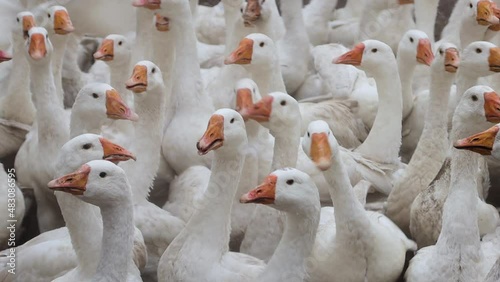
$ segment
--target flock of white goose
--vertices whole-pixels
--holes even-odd
[[[0,281],[207,281],[265,281],[352,282],[431,281],[500,282],[500,222],[498,209],[484,200],[500,186],[500,93],[500,21],[500,0],[458,0],[439,40],[435,41],[434,30],[439,0],[348,0],[346,7],[336,10],[337,0],[313,0],[303,8],[302,0],[281,0],[279,8],[274,0],[223,0],[214,7],[200,6],[197,0],[0,0],[0,162],[15,154],[13,167],[0,165],[0,277]],[[38,228],[21,222],[34,205],[21,191],[34,191],[39,235],[20,245],[21,232]],[[16,219],[18,245],[10,245],[9,219]],[[16,182],[15,197],[7,191]],[[14,275],[10,254],[16,254]],[[15,212],[8,208],[14,197]]]

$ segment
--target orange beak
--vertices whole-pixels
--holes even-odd
[[[269,204],[273,204],[275,200],[276,187],[277,177],[276,175],[270,174],[264,181],[263,183],[247,193],[241,196],[240,203],[256,203],[268,205]]]
[[[400,0],[398,1],[399,5],[412,4],[414,3],[414,0]]]
[[[419,39],[419,42],[417,48],[417,57],[416,55],[417,62],[430,66],[434,58],[432,51],[431,43],[429,39]]]
[[[488,58],[489,66],[490,71],[496,72],[500,72],[500,47],[492,47],[494,48],[490,48],[490,53]]]
[[[133,0],[131,4],[135,7],[143,7],[151,10],[160,9],[161,7],[161,0]]]
[[[63,10],[59,10],[54,13],[54,30],[56,34],[64,35],[70,33],[74,31],[74,28],[68,13],[66,13],[68,12]]]
[[[472,151],[478,153],[482,155],[490,155],[494,145],[495,139],[500,128],[496,125],[489,129],[480,133],[471,136],[463,139],[458,140],[453,146],[457,149],[464,149]]]
[[[133,70],[133,74],[132,75],[126,82],[126,88],[134,92],[135,93],[141,93],[146,91],[147,89],[147,67],[143,65],[136,65]]]
[[[445,69],[447,72],[454,73],[456,72],[459,66],[460,61],[459,54],[458,50],[455,48],[447,48],[445,52]]]
[[[104,39],[101,44],[97,52],[95,52],[93,56],[95,60],[109,61],[113,60],[114,56],[114,41],[111,39]]]
[[[247,109],[253,106],[253,104],[252,93],[250,89],[246,88],[242,88],[237,90],[236,97],[236,111],[237,111],[241,113],[239,114],[244,113],[248,112],[244,109]],[[246,116],[242,115],[245,121],[249,118],[245,115]]]
[[[3,62],[8,61],[12,59],[12,56],[6,52],[2,51],[0,51],[0,63]]]
[[[335,60],[334,59],[333,63],[338,64],[347,64],[355,66],[359,66],[361,63],[365,46],[363,43],[358,43],[358,44],[354,46],[352,50],[342,55]]]
[[[106,107],[107,111],[106,113],[108,118],[113,119],[122,119],[134,121],[137,121],[139,117],[136,113],[131,110],[121,98],[119,94],[115,89],[111,89],[106,91]]]
[[[43,34],[37,33],[36,34],[32,34],[31,37],[29,48],[29,55],[35,60],[39,60],[45,57],[46,53],[47,53],[46,48],[45,37]]]
[[[28,36],[28,32],[32,27],[36,26],[34,19],[34,17],[30,15],[25,15],[27,16],[23,16],[22,20],[23,28],[23,33],[24,39],[27,39],[29,35]]]
[[[273,98],[272,96],[268,96],[263,98],[251,107],[244,108],[240,111],[242,112],[242,116],[245,116],[258,122],[266,122],[270,120],[271,115],[272,111],[272,106]]]
[[[238,48],[231,53],[224,61],[224,64],[228,65],[229,64],[250,64],[252,59],[253,49],[253,41],[252,39],[244,38],[244,39],[240,41]]]
[[[331,167],[331,160],[332,154],[330,146],[328,142],[328,137],[327,133],[313,133],[311,137],[311,147],[310,149],[311,159],[320,170],[325,171]]]
[[[494,10],[495,6],[494,3],[487,0],[482,0],[477,3],[477,13],[476,20],[479,25],[481,25],[486,26],[499,24],[499,18],[495,15],[495,11]]]
[[[260,5],[259,0],[248,0],[246,8],[242,16],[244,20],[244,24],[246,27],[250,27],[254,26],[254,22],[258,20],[261,16],[261,11],[262,7]]]
[[[75,172],[61,177],[53,180],[48,183],[48,187],[53,190],[58,191],[66,192],[75,195],[83,195],[86,189],[86,186],[91,169],[86,163]]]
[[[136,160],[136,157],[131,152],[120,146],[106,139],[101,137],[99,139],[103,149],[104,154],[102,159],[110,161],[116,164],[117,164],[121,161],[127,161],[131,159]]]
[[[155,26],[157,30],[162,32],[169,31],[169,18],[167,17],[162,16],[158,14],[156,14],[155,17]]]
[[[500,98],[496,92],[488,92],[484,94],[484,108],[485,114],[487,121],[494,123],[499,123],[500,121]]]
[[[204,155],[213,150],[215,150],[223,146],[224,136],[224,119],[223,115],[213,114],[210,119],[206,130],[204,134],[201,138],[196,144],[198,151],[198,155]]]

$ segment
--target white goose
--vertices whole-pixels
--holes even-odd
[[[26,134],[30,130],[29,125],[32,124],[35,117],[35,109],[31,100],[31,96],[29,80],[25,77],[29,72],[29,65],[24,54],[25,52],[24,40],[27,36],[29,28],[35,26],[34,15],[30,12],[20,12],[16,17],[17,22],[13,27],[11,36],[13,45],[13,55],[2,52],[2,56],[1,63],[12,59],[12,68],[10,72],[6,94],[0,98],[0,157],[4,157],[17,151],[25,139]]]
[[[36,124],[27,136],[16,157],[15,165],[20,187],[33,187],[37,203],[37,213],[41,233],[64,225],[60,211],[53,193],[45,187],[54,174],[54,165],[58,150],[69,138],[69,121],[63,107],[62,102],[57,95],[52,72],[51,61],[53,50],[46,29],[39,27],[34,27],[29,30],[26,55],[30,66],[32,99],[36,109]]]
[[[443,214],[445,203],[453,182],[452,174],[449,162],[445,162],[432,184],[418,195],[411,206],[410,223],[410,230],[417,243],[420,248],[435,244],[442,229]],[[500,121],[500,111],[497,110],[500,103],[500,96],[487,86],[475,86],[467,90],[464,94],[455,112],[453,120],[453,127],[450,136],[450,141],[454,142],[461,138],[467,137],[479,129],[485,129],[489,127],[491,122],[496,122]],[[486,203],[480,198],[476,188],[476,193],[474,198],[477,206],[477,218],[480,235],[488,234],[495,229],[499,218],[498,211],[492,206]],[[481,177],[483,168],[477,165],[476,169],[467,175],[473,175],[478,187],[482,188]],[[480,163],[481,159],[480,155],[469,155],[473,158],[467,161]],[[455,161],[452,154],[451,164]]]
[[[304,20],[304,24],[307,31],[310,43],[314,46],[321,45],[325,44],[329,42],[329,33],[330,29],[329,22],[329,17],[331,13],[337,5],[337,0],[329,1],[331,0],[312,0],[308,5],[303,8],[302,12]],[[356,1],[347,1],[348,4]]]
[[[375,212],[366,211],[356,197],[349,180],[347,171],[342,160],[342,155],[338,144],[327,123],[323,121],[315,121],[309,124],[307,132],[302,140],[302,147],[306,153],[322,171],[328,183],[330,195],[334,205],[334,210],[330,208],[323,208],[321,222],[311,257],[312,263],[308,264],[308,281],[325,281],[334,276],[341,281],[396,281],[403,269],[406,250],[416,250],[415,243],[407,238],[388,218]]]
[[[212,115],[205,133],[197,144],[198,151],[203,155],[213,150],[215,151],[212,167],[212,173],[209,183],[202,201],[188,222],[185,228],[174,240],[169,246],[161,258],[158,268],[158,281],[247,281],[254,280],[264,268],[264,262],[241,253],[233,253],[228,251],[230,231],[230,210],[243,165],[247,141],[243,118],[235,111],[227,109],[220,109]]]
[[[275,41],[282,39],[285,34],[286,30],[285,26],[281,17],[280,16],[277,5],[275,0],[251,0],[249,1],[247,0],[247,4],[244,10],[242,17],[244,21],[245,26],[250,27],[254,27],[257,29],[254,32],[262,33],[267,35]]]
[[[420,249],[411,261],[405,276],[407,281],[411,282],[418,281],[483,281],[489,271],[499,255],[499,250],[480,240],[480,233],[477,220],[479,207],[477,200],[476,179],[475,173],[479,165],[478,161],[480,156],[472,152],[462,151],[452,148],[451,170],[449,183],[451,187],[443,207],[442,216],[442,226],[440,234],[435,245]],[[482,106],[482,94],[491,90],[484,86],[476,86],[466,92],[455,112],[453,120],[454,125],[460,125],[466,122],[483,122],[477,117],[471,118],[470,113]],[[451,139],[456,141],[464,133],[464,129],[459,129],[454,127],[454,132]]]
[[[420,191],[425,190],[438,173],[446,157],[446,152],[449,145],[447,127],[447,113],[450,89],[455,77],[456,72],[460,62],[458,51],[455,45],[448,43],[443,43],[439,47],[436,53],[436,57],[431,67],[431,81],[428,104],[427,114],[425,117],[425,123],[420,140],[410,161],[401,179],[394,183],[394,187],[387,200],[386,209],[385,214],[392,220],[407,234],[409,234],[410,214],[410,210],[411,204]]]
[[[77,196],[81,200],[87,203],[98,206],[102,215],[103,225],[102,247],[96,273],[92,275],[90,279],[96,281],[142,281],[138,270],[129,259],[132,255],[134,231],[133,203],[131,189],[124,171],[116,165],[110,162],[102,160],[95,160],[85,164],[73,173],[60,177],[49,182],[48,187],[53,190],[66,192]],[[84,213],[84,217],[96,215]]]
[[[282,92],[286,91],[281,73],[281,69],[279,65],[278,51],[272,40],[264,34],[255,33],[247,36],[240,41],[240,46],[228,56],[225,61],[226,64],[239,64],[245,67],[251,75],[251,77],[258,85],[263,97],[274,91]],[[331,99],[318,103],[299,103],[301,115],[304,117],[301,126],[301,135],[307,127],[308,122],[318,119],[325,119],[336,132],[335,134],[342,144],[347,147],[356,147],[366,135],[366,130],[361,123],[354,115],[346,104],[335,100]]]

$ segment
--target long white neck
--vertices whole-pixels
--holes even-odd
[[[134,201],[146,201],[153,183],[160,161],[160,155],[159,153],[163,136],[163,129],[165,114],[166,102],[165,87],[161,85],[149,90],[145,97],[135,97],[135,111],[140,117],[139,121],[134,123],[135,135],[132,145],[132,151],[140,153],[140,157],[134,162],[126,162],[120,165],[126,171],[131,186]]]
[[[374,74],[377,86],[377,90],[379,97],[378,110],[372,127],[366,139],[356,150],[365,157],[383,163],[397,163],[401,144],[402,114],[402,109],[401,86],[396,64],[394,60],[381,65],[380,69]]]
[[[79,135],[87,133],[101,134],[101,128],[103,124],[99,119],[95,119],[90,117],[86,117],[85,113],[78,109],[78,107],[75,103],[72,110],[70,120],[70,138],[73,138]]]
[[[434,29],[436,18],[438,8],[439,0],[426,0],[424,1],[415,1],[414,5],[415,7],[415,13],[417,29],[424,31],[429,37],[433,41],[435,40],[434,35]]]
[[[284,274],[288,277],[292,277],[298,281],[303,281],[306,275],[305,263],[310,254],[315,241],[316,233],[319,221],[320,209],[319,200],[316,205],[307,208],[307,212],[303,211],[299,212],[286,212],[286,222],[284,232],[280,242],[263,273],[259,277],[258,281],[267,281],[271,282],[278,281],[283,281]]]
[[[230,1],[222,1],[224,9],[224,15],[226,27],[225,50],[224,54],[227,55],[231,52],[237,47],[240,40],[250,33],[257,32],[256,28],[245,27],[241,15],[240,10],[243,0],[240,0],[231,4]]]
[[[279,58],[276,53],[268,64],[248,65],[244,66],[251,74],[252,79],[255,81],[261,91],[262,97],[266,97],[269,93],[279,91],[287,94],[285,85],[282,77],[281,70],[279,63]]]
[[[127,90],[124,82],[128,79],[130,75],[131,65],[131,57],[127,58],[122,63],[118,64],[115,62],[109,62],[108,65],[110,69],[110,85],[116,90],[117,90],[120,95],[129,107],[133,107],[133,103],[134,99],[132,91]]]
[[[171,103],[172,96],[173,68],[175,60],[176,49],[175,42],[175,36],[174,32],[170,31],[164,32],[160,32],[154,29],[152,39],[153,46],[152,47],[154,61],[161,70],[165,87],[166,103],[166,117],[165,121],[168,123],[163,126],[167,127],[169,122],[172,120],[172,117],[175,112],[175,106]]]
[[[303,9],[306,9],[308,14],[313,15],[320,18],[326,25],[330,19],[331,14],[337,4],[338,0],[313,0]],[[350,6],[355,6],[356,2],[355,0],[351,1],[347,1],[346,6],[346,8]],[[282,9],[283,11],[283,7],[279,7]]]
[[[341,158],[340,151],[334,150],[331,167],[325,172],[323,174],[329,185],[329,191],[335,210],[335,218],[337,234],[351,232],[354,230],[365,230],[369,229],[369,222],[363,206],[357,199],[352,188],[347,172]],[[348,228],[348,225],[360,227],[356,229],[352,228]]]
[[[152,34],[153,22],[153,13],[151,10],[144,8],[136,8],[136,33],[135,42],[134,46],[132,50],[132,63],[134,64],[142,60],[151,60],[152,52],[150,46]]]
[[[69,138],[69,125],[65,115],[62,103],[57,94],[55,86],[50,62],[45,62],[42,64],[30,64],[31,74],[30,87],[32,94],[32,99],[36,109],[36,114],[38,137],[38,145],[44,148],[45,152],[51,155],[56,156],[59,149]]]
[[[302,12],[302,8],[303,2],[300,0],[290,0],[292,1],[281,2],[280,6],[283,22],[286,28],[285,36],[282,40],[288,41],[293,39],[293,38],[302,40],[302,42],[296,42],[294,43],[303,45],[305,44],[309,45],[309,41],[303,18]],[[330,3],[334,3],[336,1],[325,1]],[[333,9],[333,7],[330,11],[330,14]]]
[[[416,61],[408,62],[400,52],[398,47],[397,61],[398,65],[398,70],[400,77],[401,81],[402,95],[402,100],[403,108],[402,115],[403,119],[407,117],[411,112],[413,108],[413,91],[412,89],[413,77],[416,66]]]
[[[63,104],[64,100],[64,91],[62,85],[62,72],[64,56],[66,48],[66,44],[68,40],[68,35],[59,35],[51,32],[50,39],[53,44],[53,46],[52,69],[57,94],[60,100],[60,103]]]
[[[269,0],[262,5],[268,5],[261,9],[269,9],[270,16],[266,19],[261,19],[256,21],[255,24],[256,28],[256,32],[264,34],[271,38],[275,42],[282,38],[285,31],[285,27],[281,17],[278,10],[277,5],[275,0]]]
[[[483,40],[488,27],[486,26],[479,25],[474,17],[463,18],[461,24],[459,33],[460,37],[460,47],[464,48],[474,41],[479,41]]]
[[[457,74],[456,85],[456,93],[451,99],[450,103],[452,106],[453,111],[450,112],[449,115],[453,116],[454,110],[457,106],[459,102],[465,91],[477,84],[479,76],[473,71],[471,71],[463,67],[458,69]]]
[[[298,157],[298,153],[300,140],[300,119],[296,126],[292,126],[291,128],[287,128],[287,130],[276,132],[271,130],[271,133],[275,138],[273,158],[272,162],[271,171],[272,171],[286,167],[296,167]]]
[[[172,103],[178,111],[200,111],[199,107],[209,108],[212,112],[212,102],[209,96],[205,94],[203,83],[201,76],[199,63],[197,57],[197,51],[196,36],[188,1],[176,4],[177,10],[177,15],[173,29],[175,33],[176,54],[175,65],[174,67],[176,71],[173,74]],[[197,108],[192,106],[197,105]]]
[[[194,213],[179,236],[181,238],[185,238],[184,244],[194,244],[197,246],[196,253],[204,257],[202,261],[214,261],[219,260],[228,250],[231,223],[230,220],[232,203],[241,174],[244,158],[242,152],[228,156],[215,151],[210,179],[201,206]]]
[[[104,227],[102,239],[102,246],[100,258],[96,273],[94,277],[94,281],[127,281],[129,259],[132,255],[134,226],[133,217],[133,205],[130,196],[125,200],[110,206],[101,206],[101,213]]]
[[[28,81],[29,79],[28,75],[30,70],[28,62],[24,54],[24,41],[13,33],[12,37],[14,42],[11,74],[10,72],[9,82],[7,90],[7,95],[1,98],[0,99],[0,117],[5,119],[12,120],[26,124],[31,125],[35,117],[35,109],[31,98],[30,85]]]

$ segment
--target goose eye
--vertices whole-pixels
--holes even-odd
[[[92,93],[92,97],[96,99],[100,96],[96,93]]]
[[[48,39],[48,34],[46,34],[46,39]]]
[[[19,18],[16,18],[17,22],[20,22]]]
[[[87,143],[83,145],[82,148],[82,149],[87,150],[91,148],[93,146],[91,145],[93,144]]]
[[[255,94],[255,88],[252,89],[253,94]]]
[[[243,13],[243,8],[240,8],[240,12]]]
[[[310,132],[307,132],[307,136],[310,137]]]
[[[286,184],[291,185],[295,184],[294,183],[294,180],[292,179],[290,179],[286,181]]]
[[[480,48],[476,48],[475,52],[476,50],[476,53],[480,54],[478,53],[482,53],[482,50]]]
[[[106,172],[102,172],[98,175],[102,178],[103,178],[107,176]]]
[[[231,124],[234,123],[235,119],[233,117],[230,121]]]
[[[469,5],[470,8],[473,8],[473,4],[471,2]]]
[[[48,18],[51,18],[51,16],[52,15],[48,14]]]
[[[478,99],[479,98],[475,95],[471,95],[473,96],[471,97],[473,101],[477,101]]]
[[[286,100],[285,102],[284,100],[280,102],[280,105],[285,106],[286,104]]]
[[[443,50],[441,49],[439,49],[439,54],[442,55],[443,55]]]
[[[413,37],[410,37],[409,39],[412,44],[414,41]]]
[[[119,41],[118,44],[120,47],[122,45],[122,41]]]
[[[152,68],[152,71],[150,72],[155,73],[156,72],[156,68]]]
[[[261,47],[264,47],[265,43],[264,45],[264,42],[262,42],[258,45]]]
[[[374,53],[375,53],[379,50],[377,48],[373,48],[371,51]]]

